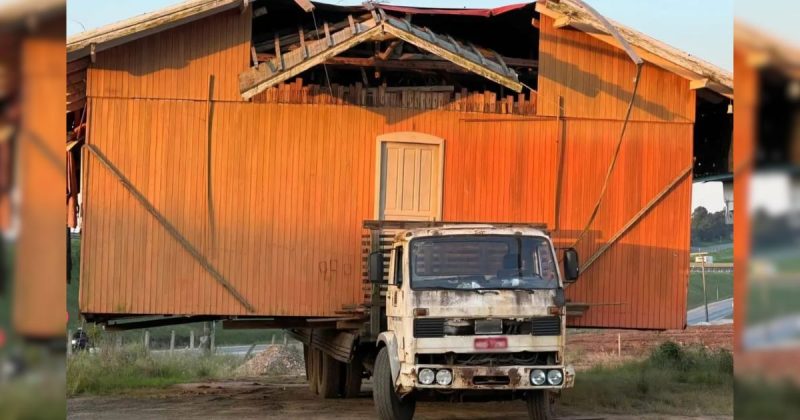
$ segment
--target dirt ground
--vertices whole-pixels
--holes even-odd
[[[67,403],[68,419],[109,419],[118,420],[207,418],[222,419],[313,419],[318,420],[375,419],[371,396],[371,385],[368,381],[363,388],[361,398],[324,400],[309,391],[303,376],[274,376],[173,386],[167,389],[138,391],[119,396],[97,396],[70,398]],[[598,363],[611,363],[644,357],[650,349],[667,340],[685,344],[703,345],[711,349],[732,348],[732,325],[690,328],[684,331],[644,332],[631,331],[575,332],[570,333],[568,346],[579,369]],[[520,401],[482,403],[440,403],[418,402],[416,419],[437,419],[441,420],[472,419],[485,420],[501,418],[505,420],[526,419],[527,415],[524,403]],[[600,413],[565,412],[559,409],[558,414],[565,418],[581,419],[600,418],[613,419],[668,418],[662,415],[607,416]],[[618,337],[622,347],[622,358],[617,356]]]
[[[237,380],[180,385],[164,390],[131,393],[123,396],[83,397],[69,399],[67,405],[68,419],[107,419],[112,420],[171,419],[205,418],[246,420],[255,419],[366,420],[375,418],[370,383],[365,384],[360,398],[327,400],[312,394],[301,377],[273,378],[246,380]],[[492,420],[501,418],[505,420],[528,419],[523,401],[508,402],[470,403],[442,403],[424,402],[418,403],[415,419],[426,420]],[[682,418],[659,415],[607,416],[590,413],[558,413],[565,419],[605,419],[616,420]]]

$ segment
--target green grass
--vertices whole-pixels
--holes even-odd
[[[708,254],[713,257],[715,263],[733,263],[733,248],[722,250],[714,252]]]
[[[762,283],[754,282],[750,282],[747,299],[747,322],[750,325],[775,319],[786,316],[791,316],[800,314],[800,284],[794,283],[772,283],[766,282]]]
[[[0,385],[0,408],[1,406],[0,419],[21,419],[38,420],[66,418],[66,411],[63,376],[60,378],[48,378],[48,384],[33,384],[23,381],[18,381]]]
[[[736,401],[735,410],[735,418],[740,419],[751,419],[755,420],[766,419],[800,419],[800,388],[790,383],[783,384],[765,383],[757,381],[742,381],[738,377],[733,389]]]
[[[143,347],[132,345],[119,350],[113,350],[113,346],[106,346],[95,354],[82,353],[71,356],[67,361],[67,396],[74,396],[84,394],[111,394],[146,388],[162,388],[177,384],[219,378],[229,378],[234,376],[234,371],[242,362],[242,358],[231,356],[211,356],[156,354],[145,352]]]
[[[727,351],[711,352],[701,347],[684,348],[670,341],[653,350],[647,359],[616,366],[598,366],[576,375],[575,387],[562,393],[561,404],[565,410],[586,411],[614,414],[626,414],[639,413],[694,416],[729,415],[733,414],[733,356]]]
[[[280,342],[283,338],[284,333],[280,330],[225,330],[218,324],[216,331],[215,341],[216,345],[245,345],[269,343],[275,335],[276,342]],[[71,281],[67,288],[67,308],[69,315],[68,329],[74,331],[83,324],[79,316],[79,284],[80,238],[73,238],[71,243],[72,259]],[[150,329],[151,342],[155,346],[164,347],[168,346],[172,329],[176,332],[176,345],[180,347],[188,346],[190,334],[190,330],[194,330],[196,339],[195,346],[199,343],[198,338],[203,332],[203,323],[195,323],[155,328]],[[143,335],[143,331],[130,331],[122,333],[125,343],[141,342]],[[93,326],[87,325],[87,330],[91,330]]]
[[[733,297],[733,273],[706,273],[706,284],[708,300],[709,303],[717,301],[717,286],[719,289],[719,300],[721,300]],[[687,309],[692,309],[703,305],[704,301],[703,295],[702,278],[701,273],[696,273],[692,272],[690,275],[687,302]]]

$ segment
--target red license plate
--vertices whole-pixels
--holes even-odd
[[[482,350],[497,349],[504,349],[508,347],[508,342],[506,337],[496,337],[492,338],[476,338],[474,341],[474,348]]]

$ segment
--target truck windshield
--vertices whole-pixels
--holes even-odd
[[[553,289],[558,287],[556,265],[549,241],[541,237],[500,235],[456,235],[452,236],[429,237],[412,240],[410,257],[411,269],[411,288],[416,289],[464,289],[471,290],[494,289]]]

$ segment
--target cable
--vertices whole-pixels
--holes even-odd
[[[613,157],[606,174],[600,194],[589,219],[586,225],[572,245],[573,249],[578,244],[588,231],[596,217],[606,192],[610,178],[617,163],[622,144],[627,128],[635,101],[639,84],[642,68],[642,64],[637,64],[636,77],[634,82],[634,86],[628,106],[623,124],[616,146]]]
[[[333,96],[332,88],[328,71],[327,67],[324,61],[323,61],[322,65],[323,65],[327,85],[329,90],[329,94]],[[319,30],[318,28],[314,10],[312,8],[311,12],[317,38],[318,42],[321,38],[320,37]]]

